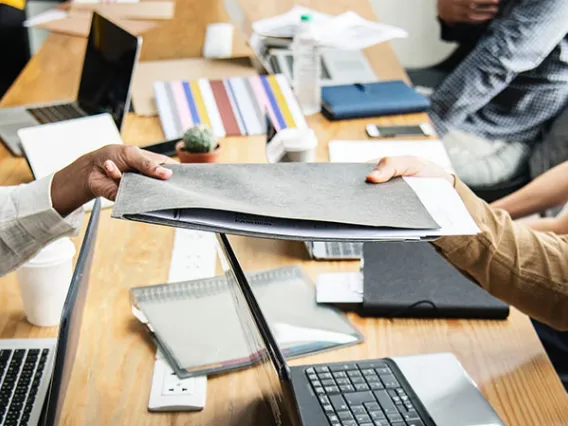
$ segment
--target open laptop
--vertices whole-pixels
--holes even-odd
[[[321,52],[321,73],[320,84],[323,86],[330,86],[360,83],[365,83],[376,82],[377,78],[365,55],[362,51],[350,51],[331,49],[323,49]],[[269,53],[269,59],[273,73],[282,73],[288,78],[290,82],[294,82],[293,75],[293,53],[291,49],[271,49]]]
[[[25,105],[20,107],[0,108],[0,138],[14,155],[22,155],[17,131],[23,128],[108,112],[112,115],[119,131],[130,105],[130,90],[133,73],[141,49],[141,38],[133,35],[94,11],[87,45],[77,99],[46,104]]]
[[[250,354],[260,361],[255,367],[258,374],[259,387],[277,425],[314,426],[505,426],[455,357],[451,354],[432,354],[347,362],[289,367],[273,335],[226,235],[218,234],[220,260],[231,287],[242,330],[250,349]]]
[[[38,425],[53,426],[58,424],[74,361],[81,327],[84,304],[87,292],[96,236],[100,213],[100,200],[96,200],[78,257],[74,272],[63,308],[57,339],[0,339],[0,425]]]

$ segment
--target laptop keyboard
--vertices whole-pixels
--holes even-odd
[[[3,348],[0,352],[0,378],[2,379],[0,387],[0,425],[26,425],[29,420],[39,388],[49,353],[49,349],[21,349],[13,350]]]
[[[360,243],[333,242],[325,242],[326,252],[329,257],[340,258],[361,258],[363,254],[363,245]]]
[[[417,403],[413,402],[405,385],[400,383],[387,363],[379,361],[368,361],[359,363],[350,363],[314,366],[306,369],[307,376],[329,421],[330,426],[426,426],[416,409]]]
[[[34,116],[35,119],[41,124],[57,122],[71,119],[84,117],[85,113],[78,108],[75,104],[69,103],[71,104],[61,104],[35,108],[28,108],[27,111]]]

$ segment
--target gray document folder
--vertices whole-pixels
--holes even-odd
[[[293,239],[352,240],[381,240],[375,232],[389,230],[431,230],[440,228],[411,187],[401,178],[379,185],[365,183],[365,177],[374,167],[370,164],[306,163],[284,163],[278,164],[197,164],[169,165],[174,174],[167,182],[132,173],[125,174],[121,182],[113,213],[114,217],[178,227],[184,227],[209,231],[265,237]]]

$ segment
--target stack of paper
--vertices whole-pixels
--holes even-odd
[[[430,239],[445,235],[473,235],[479,231],[456,191],[447,180],[421,178],[395,179],[380,185],[365,183],[365,177],[374,167],[369,164],[294,163],[266,164],[172,165],[173,177],[167,181],[161,181],[134,174],[126,174],[122,179],[112,217],[177,227],[248,236],[294,240],[353,241],[410,240]]]
[[[319,46],[327,49],[348,50],[358,51],[389,40],[407,37],[407,32],[401,28],[377,22],[366,20],[357,14],[351,11],[335,16],[323,13],[301,6],[295,6],[286,13],[257,21],[252,24],[253,32],[249,39],[249,44],[264,69],[269,72],[274,72],[270,59],[270,50],[275,49],[289,49],[294,36],[297,32],[301,21],[301,16],[305,14],[311,15],[315,38]]]

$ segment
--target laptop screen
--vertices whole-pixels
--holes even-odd
[[[78,96],[78,103],[81,109],[89,115],[104,113],[110,113],[120,130],[124,116],[128,111],[130,100],[130,89],[133,72],[138,57],[140,44],[139,38],[129,33],[95,12],[93,16],[85,56]]]
[[[224,234],[217,234],[220,246],[219,257],[234,300],[234,304],[249,351],[249,357],[256,362],[253,368],[256,374],[258,387],[262,397],[269,407],[272,414],[272,421],[277,425],[295,426],[300,424],[294,406],[288,367],[264,316],[261,311],[255,296],[227,238]],[[267,421],[263,422],[256,418],[258,424],[268,424]]]
[[[101,201],[97,199],[93,208],[77,261],[70,285],[63,308],[56,347],[56,352],[52,379],[44,405],[40,424],[52,426],[58,425],[75,358],[82,321],[83,312],[87,293],[97,231],[100,213]]]

